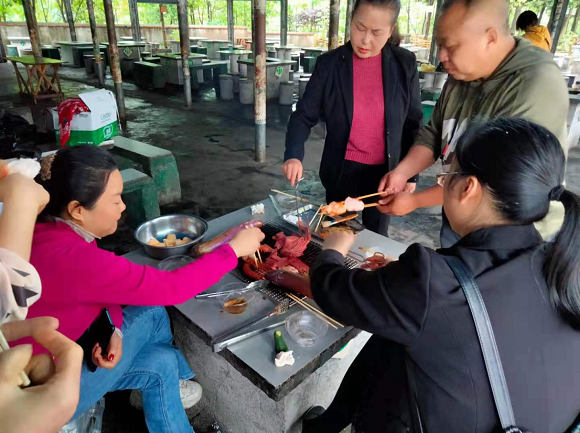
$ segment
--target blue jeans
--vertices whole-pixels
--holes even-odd
[[[90,372],[84,363],[81,376],[80,400],[73,419],[79,416],[90,408],[108,392],[120,390],[137,389],[142,391],[144,415],[149,431],[157,433],[193,433],[180,398],[179,381],[190,379],[194,375],[180,351],[172,345],[173,339],[168,315],[164,307],[144,307],[130,306],[123,309],[123,351],[121,360],[113,370],[99,368],[94,372]]]

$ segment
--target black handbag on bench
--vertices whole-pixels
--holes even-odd
[[[452,256],[443,256],[459,282],[465,295],[475,324],[487,371],[496,407],[502,428],[497,432],[512,433],[531,433],[517,426],[501,361],[490,320],[482,297],[476,282],[470,270],[459,257]],[[413,367],[409,357],[407,355],[406,363],[409,386],[412,400],[411,405],[413,426],[415,433],[425,433],[419,410]],[[580,433],[580,414],[573,424],[565,433]]]

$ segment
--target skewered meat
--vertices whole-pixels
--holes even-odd
[[[322,208],[321,212],[329,216],[337,216],[342,215],[347,212],[360,212],[365,209],[365,204],[360,200],[351,197],[347,197],[347,199],[343,201],[339,202],[332,202],[328,205]]]

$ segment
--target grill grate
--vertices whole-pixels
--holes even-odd
[[[287,235],[295,234],[272,221],[271,221],[264,224],[262,230],[265,234],[265,238],[264,243],[273,248],[275,244],[273,238],[276,234],[282,231]],[[284,290],[278,288],[275,284],[269,283],[266,287],[261,288],[258,290],[277,304],[287,298]],[[300,258],[303,262],[309,266],[313,265],[315,260],[322,251],[321,246],[312,241],[308,245],[304,253]],[[238,267],[231,273],[236,277],[247,284],[254,281],[244,274],[242,269],[244,261],[240,260]],[[358,266],[358,262],[350,257],[345,257],[345,267],[352,269]],[[290,306],[294,305],[296,301],[291,301]]]

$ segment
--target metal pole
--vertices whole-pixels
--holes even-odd
[[[104,78],[104,66],[100,50],[100,44],[98,39],[97,30],[97,26],[94,13],[94,7],[93,0],[86,0],[89,19],[90,28],[91,32],[94,50],[95,68],[99,82],[99,86],[103,88],[105,87]]]
[[[228,34],[228,38],[233,47],[235,45],[234,24],[234,0],[227,0],[227,14]]]
[[[353,0],[347,0],[346,16],[345,27],[345,45],[350,39],[351,21],[353,10],[354,3]]]
[[[255,121],[256,128],[255,131],[255,157],[257,162],[265,162],[266,156],[266,0],[253,0],[253,12],[255,28],[253,42],[255,55],[254,60],[255,64],[254,95]]]
[[[179,0],[178,7],[178,18],[180,41],[183,76],[184,100],[186,107],[191,107],[192,105],[191,82],[189,64],[189,56],[190,52],[189,39],[188,14],[187,7],[187,0]]]
[[[3,60],[6,56],[7,57],[4,46],[1,33],[0,31],[0,63],[2,63],[5,61]]]
[[[553,22],[552,40],[552,53],[556,52],[560,37],[566,21],[566,16],[569,4],[569,0],[560,0],[558,5],[560,9],[555,11],[555,18]]]
[[[40,40],[39,36],[37,20],[34,12],[34,8],[31,0],[22,0],[27,25],[31,44],[34,58],[36,62],[42,62],[42,53]]]
[[[432,37],[431,43],[429,60],[431,64],[436,65],[438,60],[439,54],[439,50],[438,46],[436,42],[435,32],[437,24],[440,14],[442,4],[442,0],[436,0],[436,9],[434,12],[435,21],[434,22]]]
[[[162,27],[163,39],[164,48],[166,48],[168,47],[167,42],[167,37],[165,28],[164,15],[163,8],[167,6],[163,5],[160,4],[159,6],[160,10],[160,19]]]
[[[71,41],[76,42],[77,40],[76,32],[74,23],[74,19],[71,4],[71,0],[64,0],[63,3],[64,3],[66,16],[69,27],[71,37]]]
[[[137,0],[129,0],[128,4],[129,4],[130,19],[131,23],[132,35],[134,41],[141,42],[141,32],[139,18]]]
[[[330,6],[329,29],[329,40],[328,47],[329,51],[338,48],[338,32],[339,24],[340,4],[340,0],[330,0]]]
[[[280,42],[281,46],[287,46],[287,42],[288,20],[288,0],[280,0],[280,20],[281,18],[280,27]]]
[[[113,11],[112,0],[104,0],[104,5],[109,45],[109,57],[111,72],[114,84],[114,89],[116,97],[119,115],[121,122],[125,122],[126,117],[125,110],[125,106],[122,83],[122,79],[117,42],[114,13]]]

